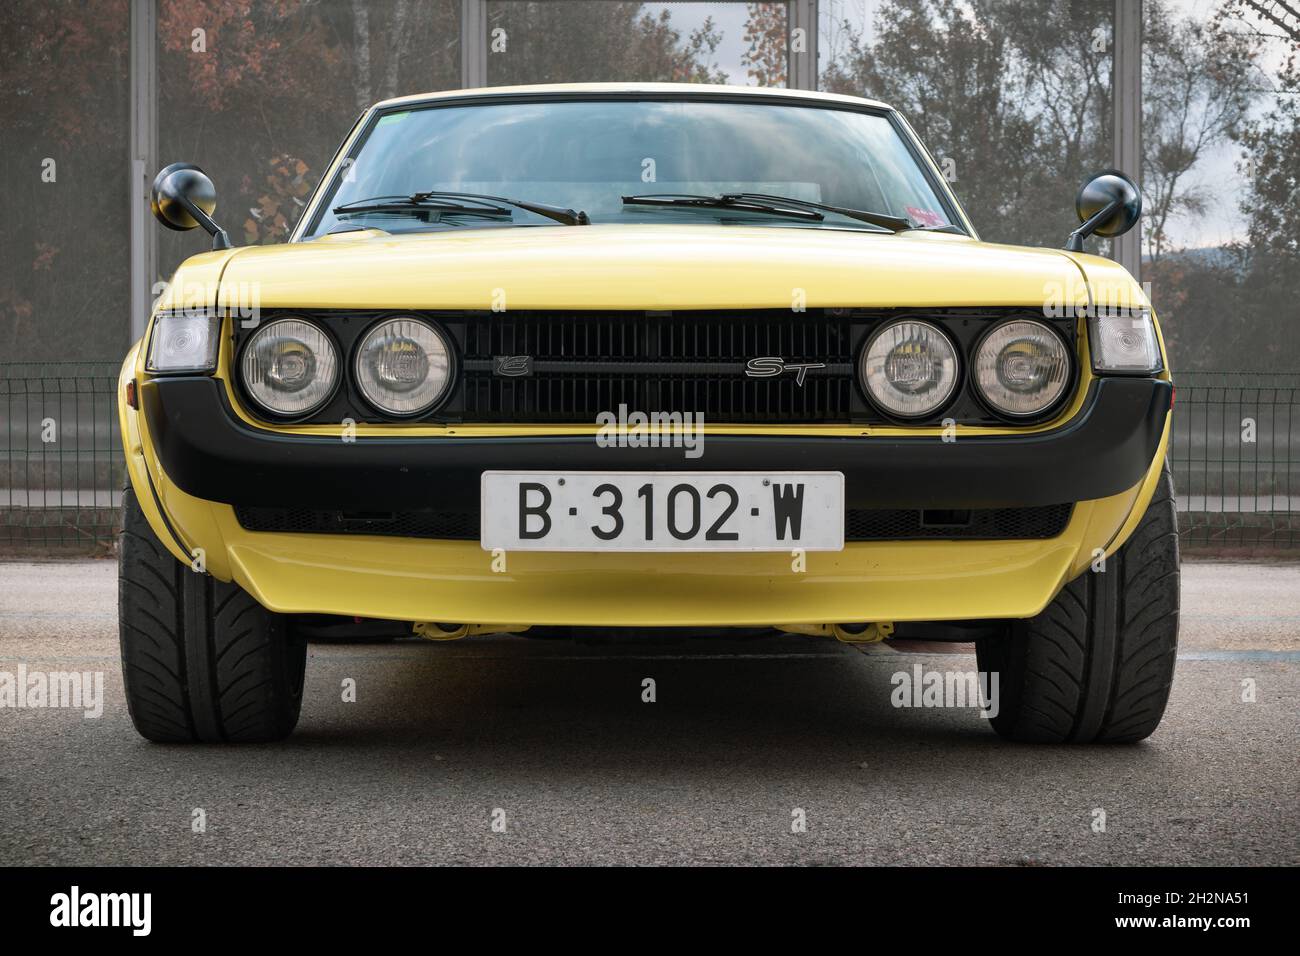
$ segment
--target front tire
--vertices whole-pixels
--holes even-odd
[[[210,742],[245,743],[274,741],[286,737],[296,725],[300,713],[307,644],[288,627],[283,616],[267,611],[235,584],[222,582],[179,562],[160,542],[141,511],[133,489],[128,488],[123,495],[123,523],[119,551],[119,626],[124,685],[130,716],[138,732],[149,740],[167,743]]]
[[[1169,697],[1175,665],[1179,606],[1179,551],[1172,481],[1167,462],[1153,499],[1130,539],[1106,560],[1103,571],[1089,571],[1068,585],[1038,617],[1009,623],[1006,632],[977,641],[977,662],[981,672],[999,674],[998,712],[990,721],[1001,736],[1017,741],[1041,743],[1130,743],[1146,738],[1158,727]]]

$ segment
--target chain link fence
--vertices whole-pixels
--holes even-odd
[[[0,364],[0,552],[12,554],[106,554],[114,544],[125,472],[116,414],[117,364],[54,364]],[[1179,374],[1171,453],[1183,547],[1187,552],[1243,555],[1297,552],[1300,541],[1300,375],[1244,372],[1200,372]]]

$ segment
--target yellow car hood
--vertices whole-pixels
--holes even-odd
[[[985,244],[965,236],[919,232],[894,235],[844,230],[704,225],[611,225],[473,229],[399,236],[371,230],[339,234],[309,242],[238,249],[226,262],[221,281],[222,304],[273,307],[390,309],[419,308],[505,310],[558,308],[671,309],[832,307],[1041,305],[1046,299],[1086,305],[1081,269],[1063,251]]]

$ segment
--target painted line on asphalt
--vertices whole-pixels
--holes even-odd
[[[1300,651],[1290,650],[1283,651],[1267,650],[1205,650],[1201,651],[1189,651],[1178,654],[1177,659],[1189,661],[1260,661],[1295,662],[1300,661]]]
[[[1215,612],[1190,612],[1185,610],[1180,612],[1180,619],[1246,622],[1264,622],[1277,623],[1281,622],[1300,623],[1300,616],[1294,615],[1241,615],[1223,614]]]

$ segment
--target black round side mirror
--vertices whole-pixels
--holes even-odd
[[[151,208],[155,217],[167,228],[180,231],[192,229],[201,224],[186,208],[190,204],[196,206],[210,218],[216,207],[216,190],[210,178],[195,164],[179,162],[167,166],[158,173],[152,185]]]
[[[1142,208],[1141,194],[1135,182],[1120,170],[1108,169],[1096,174],[1083,184],[1076,197],[1076,210],[1081,226],[1072,233],[1066,247],[1070,251],[1082,251],[1082,240],[1093,234],[1109,238],[1121,235],[1129,231],[1138,221]]]
[[[156,176],[151,190],[151,209],[156,219],[170,230],[184,231],[201,226],[214,237],[213,249],[230,248],[229,236],[211,219],[216,207],[216,190],[210,178],[197,166],[191,163],[177,162],[164,167]]]
[[[1121,171],[1112,169],[1098,173],[1081,187],[1076,198],[1076,211],[1080,222],[1085,222],[1114,204],[1119,204],[1092,230],[1099,236],[1112,237],[1124,234],[1134,226],[1140,217],[1142,206],[1141,194],[1136,184]]]

